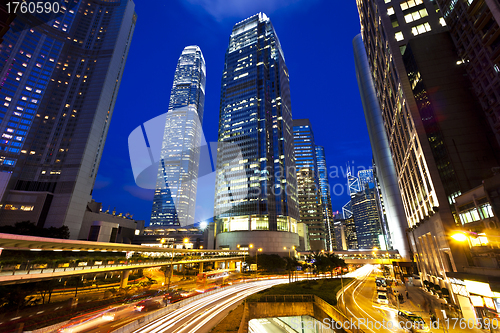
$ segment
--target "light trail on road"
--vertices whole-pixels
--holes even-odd
[[[193,333],[198,332],[212,320],[223,311],[228,308],[241,301],[252,294],[278,284],[287,283],[288,279],[275,279],[277,280],[259,281],[235,286],[206,297],[192,302],[134,331],[134,333],[157,333],[161,332],[184,333]]]
[[[374,269],[373,265],[366,265],[364,270],[359,270],[357,277],[359,279],[352,284],[344,291],[345,295],[345,299],[339,298],[343,303],[341,308],[345,306],[349,316],[353,318],[353,322],[358,323],[366,323],[370,322],[373,326],[368,325],[357,325],[366,332],[371,332],[375,333],[384,332],[405,332],[398,327],[398,322],[397,309],[390,306],[382,306],[374,302],[374,287],[367,285],[372,282],[375,284],[374,278],[370,277]],[[375,327],[377,323],[383,323],[387,326]]]

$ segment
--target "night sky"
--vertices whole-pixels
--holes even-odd
[[[94,200],[103,203],[103,210],[116,208],[117,213],[131,213],[134,219],[149,221],[152,207],[153,191],[139,188],[135,183],[131,167],[128,145],[128,136],[137,126],[167,111],[170,93],[177,61],[184,47],[188,45],[199,45],[203,53],[207,68],[206,95],[203,129],[208,142],[217,141],[221,78],[223,69],[225,53],[234,24],[258,12],[264,12],[269,16],[279,37],[290,76],[292,114],[295,119],[309,118],[314,132],[316,144],[325,146],[326,158],[329,169],[332,192],[332,204],[334,211],[339,210],[349,199],[346,189],[345,173],[347,165],[357,168],[367,168],[371,166],[372,154],[355,75],[352,40],[360,31],[359,21],[355,1],[306,0],[135,0],[138,19],[93,193]],[[198,189],[196,221],[211,217],[213,209],[213,185]]]

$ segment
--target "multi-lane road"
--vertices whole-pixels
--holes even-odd
[[[226,287],[220,291],[195,300],[139,328],[135,332],[148,333],[160,332],[179,333],[198,332],[202,333],[208,332],[232,309],[247,296],[275,285],[288,282],[288,279],[281,278],[244,283]],[[147,314],[137,310],[135,304],[126,304],[82,316],[74,319],[58,332],[84,333],[110,333],[145,316]],[[161,297],[155,297],[159,302]]]
[[[374,266],[366,265],[358,271],[357,279],[350,285],[346,288],[344,296],[339,295],[338,306],[343,311],[347,310],[347,317],[351,319],[353,324],[360,328],[367,333],[406,332],[398,327],[399,320],[398,317],[398,311],[394,306],[379,304],[376,301],[376,290],[375,285]]]
[[[278,284],[287,283],[289,279],[277,279],[271,280],[259,281],[236,285],[214,294],[195,301],[152,322],[133,332],[136,333],[157,333],[161,332],[178,333],[202,333],[209,332],[227,313],[231,308],[250,295],[257,292]]]

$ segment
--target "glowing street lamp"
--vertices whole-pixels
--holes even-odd
[[[466,241],[467,240],[467,236],[462,232],[458,232],[454,234],[451,237],[457,241],[462,242]]]
[[[291,258],[291,256],[290,251],[293,250],[295,251],[296,247],[294,246],[290,247],[292,248],[288,248],[289,258]],[[287,247],[282,248],[285,250],[287,250]]]
[[[262,248],[258,248],[260,249],[257,249],[256,254],[256,275],[258,272],[258,252],[262,252]]]

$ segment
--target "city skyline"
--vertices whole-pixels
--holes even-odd
[[[311,4],[300,3],[268,12],[279,32],[287,63],[291,61],[290,72],[294,73],[291,79],[291,89],[292,109],[294,118],[309,117],[327,153],[328,170],[330,174],[330,186],[335,188],[336,195],[332,192],[332,207],[334,211],[339,210],[348,197],[344,187],[346,182],[344,176],[347,165],[367,167],[371,166],[371,152],[356,84],[352,57],[351,38],[341,37],[345,51],[339,55],[332,51],[336,48],[331,45],[332,67],[327,69],[333,75],[337,72],[343,80],[331,81],[337,87],[332,91],[337,95],[338,102],[331,105],[331,112],[320,112],[310,115],[307,87],[301,77],[307,74],[301,67],[311,55],[304,54],[292,35],[293,26],[289,20],[294,17],[302,17],[301,9],[310,14],[303,17],[304,26],[313,21],[312,17],[321,15],[327,3],[319,1]],[[128,115],[139,104],[129,97],[145,93],[142,89],[150,90],[152,96],[157,96],[159,92],[154,85],[154,78],[148,77],[150,83],[139,86],[135,82],[141,80],[142,73],[133,63],[144,62],[145,55],[142,49],[147,41],[156,35],[149,30],[154,26],[149,19],[148,23],[138,24],[135,41],[138,46],[132,49],[128,62],[133,64],[127,67],[117,108],[108,137],[108,141],[94,191],[94,200],[103,202],[103,210],[116,207],[117,211],[130,212],[137,219],[149,220],[153,191],[140,188],[134,184],[125,138],[139,125],[160,114],[159,100],[155,98],[141,100],[141,107],[148,111],[134,115],[133,122]],[[218,21],[201,7],[179,1],[171,3],[171,7],[159,6],[159,11],[169,8],[191,22],[193,27],[179,34],[168,33],[168,46],[161,51],[165,58],[158,67],[158,72],[168,81],[173,75],[178,55],[185,45],[198,44],[202,48],[210,74],[207,80],[204,131],[207,142],[217,142],[218,109],[220,81],[222,74],[223,54],[227,44],[227,37],[233,24],[255,13],[251,11],[246,15],[235,15]],[[212,216],[213,195],[206,195],[207,189],[200,191],[210,198],[197,198],[198,213],[207,218]],[[355,4],[346,5],[346,11],[350,12],[350,19],[337,23],[349,25],[354,33],[359,31],[359,21]],[[355,130],[359,135],[350,143],[344,142],[350,131],[338,122],[348,123],[353,117],[353,110],[357,110]],[[332,125],[340,130],[338,140],[330,140],[328,131]],[[140,22],[141,10],[140,3],[136,9]],[[343,62],[351,66],[340,66],[333,64]],[[347,92],[351,97],[347,99],[340,98]],[[348,118],[343,110],[352,109]],[[112,172],[117,168],[124,171],[119,174]],[[351,87],[346,91],[345,85],[348,81]],[[201,27],[210,30],[210,37]],[[176,21],[164,20],[175,26]],[[323,32],[315,38],[319,39],[327,32]]]

